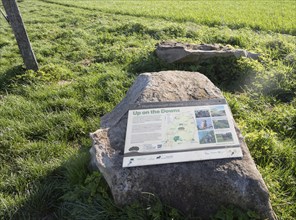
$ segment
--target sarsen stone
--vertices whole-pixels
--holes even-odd
[[[263,218],[276,219],[269,200],[269,193],[260,173],[259,173],[241,134],[237,127],[236,127],[243,153],[243,159],[226,159],[169,164],[127,168],[122,168],[122,164],[126,129],[129,104],[147,102],[180,101],[223,98],[221,91],[205,76],[196,72],[171,71],[154,73],[145,73],[140,75],[127,93],[126,97],[115,108],[112,112],[101,118],[101,129],[91,134],[93,145],[91,149],[91,165],[102,173],[110,187],[116,204],[123,206],[139,200],[143,192],[148,192],[156,195],[165,203],[179,209],[185,213],[195,215],[207,219],[221,207],[233,204],[245,210],[254,210]]]

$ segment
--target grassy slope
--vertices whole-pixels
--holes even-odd
[[[283,16],[278,18],[284,23],[275,23],[273,28],[269,26],[269,19],[244,20],[243,28],[229,24],[214,27],[210,24],[224,23],[219,17],[207,18],[210,22],[189,19],[185,15],[177,14],[176,18],[167,12],[167,19],[163,19],[162,10],[148,16],[140,17],[145,11],[132,11],[132,7],[114,7],[106,1],[91,5],[79,2],[59,1],[59,3],[75,4],[75,8],[39,1],[26,0],[19,4],[34,49],[41,68],[38,73],[25,72],[11,31],[4,19],[0,18],[0,188],[0,218],[38,218],[47,217],[87,219],[151,219],[158,216],[173,217],[182,219],[177,211],[167,208],[157,201],[147,210],[137,205],[121,210],[113,205],[105,183],[98,174],[87,171],[89,141],[88,134],[99,127],[99,117],[111,110],[121,99],[137,74],[147,71],[154,71],[170,69],[183,69],[191,71],[199,71],[205,74],[224,91],[236,119],[241,128],[253,156],[270,190],[273,207],[281,219],[296,219],[296,157],[295,153],[296,105],[295,93],[296,89],[295,69],[296,61],[296,38],[291,35],[276,33],[272,31],[295,33],[295,16],[290,24]],[[154,45],[161,40],[169,39],[199,43],[222,43],[262,53],[261,61],[242,59],[235,61],[224,61],[218,60],[200,65],[167,65],[157,60],[153,53]],[[292,7],[290,2],[283,4],[284,14],[289,14]],[[222,210],[219,214],[230,215],[230,210]],[[140,5],[145,3],[133,1],[125,5],[136,4]],[[108,13],[121,9],[120,14]],[[92,7],[101,7],[101,11],[93,10]],[[266,32],[252,29],[271,30]],[[211,8],[216,11],[214,3]]]

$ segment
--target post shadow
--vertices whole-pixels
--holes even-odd
[[[73,188],[73,191],[76,185],[80,185],[82,180],[84,181],[86,177],[90,172],[88,169],[89,159],[88,151],[84,147],[77,155],[73,156],[58,167],[53,170],[46,175],[38,179],[34,180],[35,185],[28,190],[32,192],[30,194],[17,210],[7,210],[5,214],[6,219],[43,219],[45,220],[60,219],[67,210],[62,210],[64,201],[62,197]],[[76,167],[81,166],[80,169],[75,170],[78,176],[82,174],[82,177],[77,179],[83,179],[79,182],[75,183],[70,183],[67,177],[67,169],[71,166]],[[82,166],[84,170],[82,171]]]
[[[6,71],[1,75],[0,76],[0,91],[4,91],[9,90],[9,89],[13,82],[13,80],[16,76],[24,74],[26,70],[21,66],[23,65],[19,65],[11,68]]]

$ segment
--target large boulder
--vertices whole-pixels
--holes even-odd
[[[245,50],[241,49],[235,49],[229,46],[223,46],[216,44],[186,44],[178,42],[167,42],[163,42],[159,43],[156,49],[156,53],[159,58],[169,63],[176,63],[174,62],[183,63],[199,63],[209,59],[216,58],[227,58],[231,57],[236,58],[245,57],[253,59],[259,59],[259,54],[249,52]]]
[[[139,200],[144,192],[149,192],[159,197],[161,201],[186,213],[195,215],[207,219],[221,207],[233,204],[245,210],[254,210],[264,219],[276,219],[269,200],[269,193],[260,173],[259,173],[241,134],[236,126],[243,154],[243,159],[224,159],[178,163],[126,168],[122,168],[123,155],[127,122],[127,115],[130,104],[149,102],[183,101],[207,99],[219,99],[223,98],[221,91],[205,76],[196,72],[172,71],[141,74],[127,93],[126,97],[118,104],[112,112],[101,118],[101,129],[91,134],[93,145],[91,149],[91,165],[102,173],[111,189],[116,204],[123,206]]]

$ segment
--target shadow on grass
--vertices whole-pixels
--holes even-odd
[[[82,150],[74,156],[73,156],[68,160],[42,178],[34,180],[33,185],[28,192],[28,197],[22,205],[15,210],[7,210],[6,215],[7,219],[44,219],[42,220],[60,219],[62,215],[65,211],[61,209],[64,201],[63,197],[68,193],[75,190],[75,187],[82,186],[89,172],[87,167],[89,162],[89,154],[85,148]]]
[[[0,76],[0,91],[4,91],[9,89],[9,88],[13,82],[13,80],[17,75],[21,75],[25,73],[26,69],[23,68],[22,65],[18,65],[8,70],[2,74]]]
[[[169,70],[181,70],[195,72],[199,72],[205,75],[218,87],[222,90],[232,92],[241,91],[247,86],[251,83],[256,74],[256,73],[251,66],[246,65],[239,63],[239,60],[235,58],[213,58],[206,61],[198,64],[194,63],[182,63],[170,64],[166,63],[158,58],[157,57],[154,52],[153,52],[145,56],[141,57],[134,62],[128,66],[127,71],[135,75],[146,72],[155,72]]]
[[[36,184],[29,190],[29,196],[21,206],[21,207],[17,209],[15,213],[11,213],[11,209],[7,214],[7,219],[55,219],[57,218],[58,210],[57,210],[60,198],[63,194],[63,190],[61,186],[64,184],[65,180],[62,167],[59,167],[41,179],[35,180],[33,184]]]

